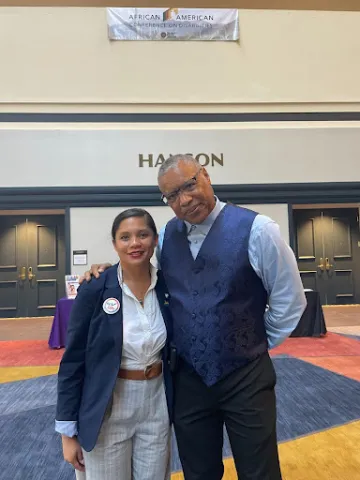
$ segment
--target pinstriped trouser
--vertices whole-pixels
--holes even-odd
[[[113,394],[112,401],[107,409],[96,446],[91,452],[84,451],[85,473],[76,471],[76,480],[168,480],[170,476],[170,432],[168,412],[163,381],[163,376],[151,380],[141,381],[118,379]]]

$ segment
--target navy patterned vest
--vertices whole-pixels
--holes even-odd
[[[184,222],[174,218],[166,226],[161,255],[161,268],[164,275],[170,297],[169,304],[174,323],[173,339],[179,355],[201,376],[205,384],[210,386],[241,367],[267,350],[267,341],[264,320],[264,316],[267,300],[267,294],[261,281],[252,268],[248,256],[248,243],[252,225],[257,213],[229,204],[221,210],[204,241],[196,259],[192,258]]]

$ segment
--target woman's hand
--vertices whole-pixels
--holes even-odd
[[[82,450],[80,445],[76,437],[68,437],[62,434],[62,440],[63,452],[64,460],[71,464],[76,469],[82,472],[86,471],[85,470],[84,461]]]

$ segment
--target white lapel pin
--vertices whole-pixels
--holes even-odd
[[[105,300],[103,304],[103,310],[108,314],[114,314],[118,312],[120,308],[120,302],[115,298],[109,298]]]

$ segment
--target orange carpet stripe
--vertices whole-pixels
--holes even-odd
[[[48,344],[46,340],[25,340],[23,341],[4,341],[0,342],[0,366],[38,366],[59,365],[65,349],[57,350],[49,349]]]
[[[299,359],[331,371],[338,374],[351,378],[360,382],[360,370],[359,366],[360,362],[359,360],[359,356],[338,356],[334,357],[299,357]]]

